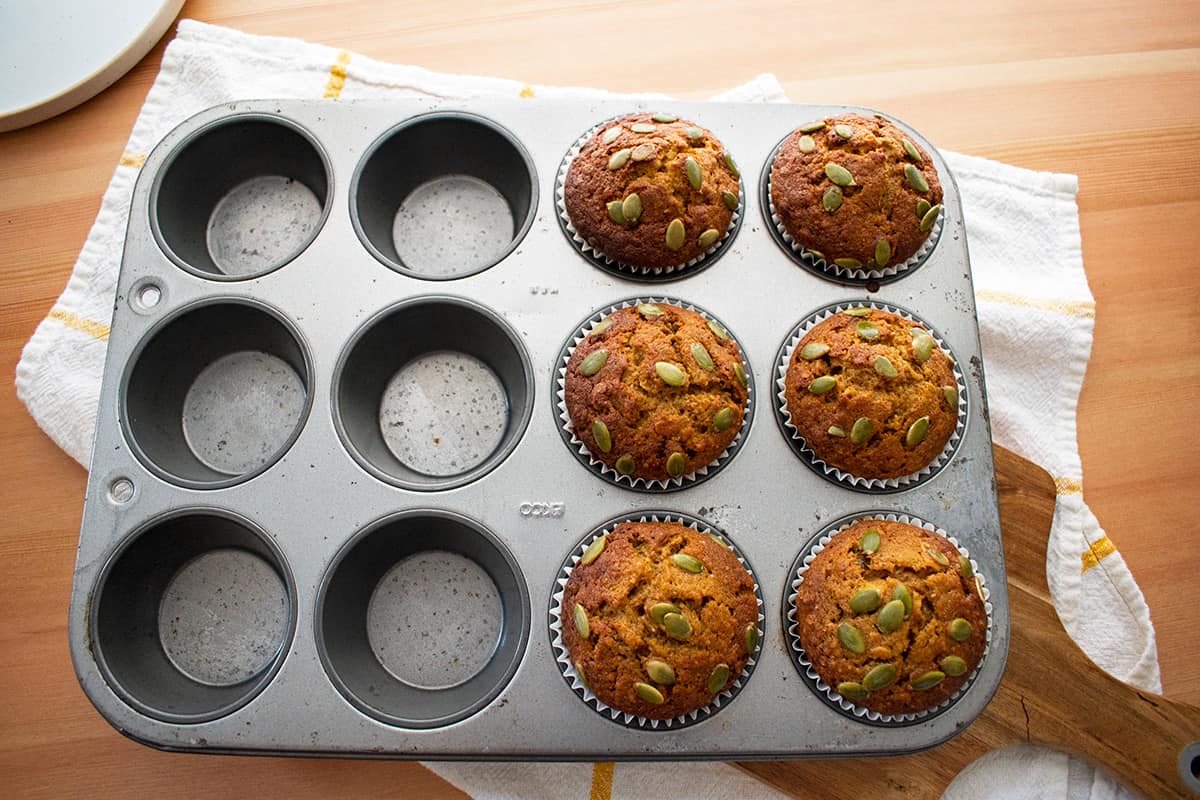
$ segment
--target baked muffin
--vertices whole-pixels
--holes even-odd
[[[578,346],[568,361],[564,383],[564,401],[576,435],[595,459],[632,478],[663,481],[691,473],[715,461],[733,441],[741,427],[748,396],[747,377],[737,345],[722,327],[691,310],[665,303],[647,304],[619,309],[600,322]]]
[[[970,563],[947,539],[909,524],[864,519],[836,535],[814,559],[802,578],[793,612],[801,645],[819,678],[852,703],[888,715],[915,713],[935,708],[961,688],[980,661],[986,646],[987,614]]]
[[[943,193],[930,155],[893,124],[880,118],[849,114],[821,120],[797,129],[783,142],[771,166],[770,191],[776,218],[799,245],[827,261],[848,269],[878,269],[901,264],[915,254],[930,234],[939,212]]]
[[[757,644],[758,609],[753,579],[729,548],[712,537],[676,522],[625,522],[591,545],[573,570],[564,589],[562,612],[563,639],[574,667],[597,698],[615,709],[649,719],[670,719],[707,706],[741,674]]]
[[[612,121],[588,140],[571,163],[564,185],[564,205],[574,229],[588,244],[613,260],[636,267],[658,269],[682,265],[706,252],[726,234],[738,204],[739,174],[730,155],[710,131],[671,115],[640,113]]]
[[[862,478],[892,479],[917,472],[938,458],[956,427],[958,411],[957,384],[949,357],[922,325],[886,311],[861,307],[837,313],[814,326],[795,347],[785,376],[785,399],[792,427],[819,459],[840,470]]]

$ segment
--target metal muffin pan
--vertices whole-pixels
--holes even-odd
[[[882,286],[843,286],[798,265],[769,232],[751,176],[761,176],[773,148],[791,128],[847,107],[666,103],[397,100],[384,103],[253,101],[214,107],[181,124],[148,156],[135,189],[111,332],[70,611],[70,647],[81,686],[109,723],[138,741],[170,750],[445,759],[751,759],[906,753],[943,743],[979,715],[1000,682],[1008,646],[1009,615],[978,330],[958,190],[945,163],[920,135],[942,178],[945,212],[940,240],[921,266]],[[773,416],[776,354],[800,320],[829,303],[872,300],[901,307],[930,322],[961,361],[970,411],[958,449],[943,469],[917,487],[873,494],[827,481],[799,459],[778,426],[760,418],[717,474],[670,492],[639,492],[598,477],[564,442],[554,402],[561,346],[587,315],[632,297],[662,294],[708,309],[735,331],[754,372],[752,415]],[[563,682],[547,622],[560,568],[581,537],[607,519],[651,511],[692,515],[728,533],[753,565],[767,607],[755,671],[718,714],[681,729],[634,730],[596,713]],[[808,540],[832,521],[863,510],[893,511],[931,521],[959,539],[989,578],[993,616],[992,645],[970,689],[944,712],[899,729],[869,726],[814,697],[793,665],[779,621],[790,566]],[[711,129],[735,155],[744,177],[742,230],[710,267],[650,285],[582,258],[560,229],[552,189],[565,150],[598,121],[642,109],[668,111]]]

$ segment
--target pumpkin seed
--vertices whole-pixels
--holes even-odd
[[[634,689],[639,698],[652,705],[662,704],[664,701],[664,697],[660,691],[651,685],[641,682],[635,682]]]
[[[679,367],[669,362],[660,361],[655,363],[655,370],[659,377],[667,384],[674,387],[682,387],[687,381],[686,373]]]
[[[739,362],[736,362],[733,367],[735,377],[744,387],[748,386],[748,378],[743,365]]]
[[[683,221],[678,218],[673,218],[666,228],[665,239],[666,246],[673,251],[678,251],[683,247],[686,233]]]
[[[893,600],[901,602],[904,610],[904,617],[906,618],[911,614],[913,606],[913,601],[911,593],[903,583],[899,583],[893,590]]]
[[[834,128],[836,135],[845,140],[849,140],[853,136],[854,132],[853,128],[849,125],[845,124],[837,124]]]
[[[611,144],[616,140],[623,131],[623,130],[620,126],[611,128],[610,128],[603,133],[602,140],[604,144]]]
[[[699,559],[689,554],[680,552],[673,554],[672,559],[677,566],[690,573],[697,574],[701,573],[705,567]]]
[[[843,203],[843,195],[841,189],[837,186],[833,186],[826,190],[822,197],[822,206],[825,211],[831,213],[837,211]]]
[[[702,183],[702,170],[696,159],[690,156],[685,160],[684,167],[687,178],[693,189],[700,190]]]
[[[874,363],[874,368],[878,375],[885,377],[893,378],[898,376],[898,372],[890,360],[884,356],[878,356]]]
[[[816,143],[812,136],[808,135],[802,135],[797,142],[797,147],[801,152],[806,153],[813,152],[816,148]]]
[[[595,561],[603,551],[606,545],[606,535],[603,535],[593,540],[586,549],[580,561],[581,565],[585,566]]]
[[[686,457],[680,452],[670,454],[666,461],[666,469],[669,475],[674,478],[680,477],[686,471]]]
[[[590,635],[590,626],[588,617],[585,609],[582,604],[576,603],[573,610],[573,617],[575,626],[579,635],[586,640]]]
[[[872,308],[860,306],[847,309],[841,312],[849,316],[858,317],[866,317],[870,315]]]
[[[807,254],[814,258],[821,260],[824,260],[824,254],[820,251],[814,249],[808,248],[806,250]]]
[[[707,323],[708,327],[717,338],[719,341],[727,341],[731,339],[726,329],[714,320],[709,319]]]
[[[731,674],[730,668],[726,664],[722,663],[716,666],[712,671],[708,680],[707,687],[711,694],[716,694],[722,690],[728,682]]]
[[[652,620],[657,624],[663,624],[665,615],[669,613],[680,614],[680,610],[676,605],[666,602],[661,602],[653,605],[650,609],[650,615]]]
[[[844,429],[839,426],[830,426],[827,430],[827,434],[839,438],[844,438],[845,434]]]
[[[862,654],[865,650],[865,642],[860,632],[853,625],[844,622],[839,625],[837,631],[838,639],[843,646],[848,650],[856,654]]]
[[[943,567],[948,567],[950,562],[947,556],[939,550],[931,548],[927,549],[927,554],[938,564]]]
[[[690,127],[686,129],[685,133],[689,140],[695,141],[704,138],[704,130],[699,127]]]
[[[932,206],[928,200],[921,198],[916,202],[916,213],[918,220],[922,219]]]
[[[707,534],[712,541],[721,546],[727,549],[729,549],[728,543],[724,541],[721,537],[711,532]]]
[[[905,441],[906,445],[910,447],[914,447],[921,443],[927,434],[929,426],[929,416],[923,416],[912,423],[906,434]]]
[[[701,234],[698,238],[698,243],[701,248],[706,250],[716,242],[720,236],[720,232],[716,229],[712,229],[710,228],[701,233]]]
[[[864,533],[861,539],[860,544],[862,551],[867,554],[872,554],[878,551],[881,544],[881,536],[879,531],[874,529],[870,529]]]
[[[629,147],[618,151],[611,156],[608,165],[608,170],[617,170],[625,166],[631,158],[632,151]]]
[[[681,640],[687,640],[692,635],[693,631],[692,626],[685,617],[677,613],[667,613],[663,618],[663,626],[667,633],[672,637]]]
[[[612,201],[607,203],[607,211],[610,218],[613,222],[619,225],[624,226],[628,224],[628,220],[625,218],[621,201]]]
[[[856,325],[856,332],[858,336],[866,340],[875,340],[878,336],[878,330],[870,321],[864,320],[860,320]]]
[[[913,337],[912,343],[913,349],[919,363],[924,363],[929,360],[936,345],[936,343],[932,336],[927,333],[920,333]]]
[[[635,147],[631,152],[630,158],[637,162],[650,160],[656,155],[657,151],[655,146],[650,143],[644,143]]]
[[[833,389],[836,385],[836,377],[825,375],[827,376],[821,376],[813,380],[808,387],[810,392],[815,395],[822,395]]]
[[[597,419],[592,423],[592,433],[594,440],[601,451],[605,453],[610,452],[612,445],[612,441],[610,432],[605,423],[601,420]]]
[[[648,303],[638,304],[637,308],[638,312],[645,318],[649,318],[662,316],[664,313],[661,308],[656,305]]]
[[[824,169],[825,173],[830,180],[837,185],[845,187],[855,185],[853,175],[845,168],[838,164],[833,162],[828,162]]]
[[[622,212],[624,216],[629,223],[633,223],[637,221],[642,213],[643,207],[640,196],[636,193],[632,193],[623,200],[622,205]]]
[[[707,349],[701,343],[695,342],[690,345],[690,351],[693,358],[700,367],[707,371],[714,371],[715,365]]]
[[[941,204],[930,207],[921,220],[919,226],[919,231],[924,232],[930,230],[936,221],[941,209]]]
[[[753,654],[757,646],[759,637],[757,623],[752,623],[745,628],[743,639],[746,649],[748,653]]]
[[[660,112],[653,115],[651,119],[661,123],[670,123],[675,122],[678,118],[675,116],[668,113]]]
[[[740,172],[731,154],[727,153],[724,156],[725,163],[734,178],[740,178]]]
[[[834,264],[845,269],[858,269],[862,267],[862,263],[858,259],[846,257],[834,259]]]
[[[967,670],[967,663],[961,657],[954,655],[947,655],[940,663],[943,672],[948,676],[955,677],[965,674]]]
[[[874,433],[874,424],[869,418],[861,417],[856,420],[851,429],[850,438],[853,444],[861,444],[867,441]]]
[[[581,662],[576,661],[573,665],[578,675],[580,681],[585,689],[591,689],[586,678]]]
[[[729,429],[733,425],[735,418],[735,414],[732,408],[727,407],[719,410],[714,414],[713,421],[713,427],[716,432],[723,432]]]
[[[665,685],[671,685],[675,683],[676,679],[675,671],[667,662],[655,659],[651,659],[646,662],[645,667],[648,676],[657,683]]]
[[[876,242],[874,253],[875,263],[880,267],[886,266],[891,257],[891,247],[889,242],[885,239],[881,239]]]
[[[880,592],[876,589],[872,587],[868,587],[857,592],[853,595],[849,603],[851,610],[860,613],[870,613],[876,610],[880,606],[882,599]]]
[[[909,157],[918,163],[922,163],[924,159],[913,143],[905,138],[901,140],[903,148]]]
[[[727,191],[722,192],[722,199],[727,208],[732,211],[737,209],[739,202],[737,194]]]
[[[876,666],[866,673],[861,683],[863,688],[868,691],[878,691],[892,684],[896,678],[896,671],[892,664],[885,663]]]
[[[904,166],[904,172],[906,180],[910,187],[919,192],[923,193],[928,192],[929,188],[925,178],[921,171],[911,164],[906,163]]]
[[[824,355],[830,351],[830,347],[827,343],[811,342],[802,347],[800,354],[803,359],[809,361],[814,360]]]
[[[947,675],[939,670],[934,670],[925,673],[911,682],[912,688],[917,691],[925,691],[930,689],[942,682]]]
[[[636,466],[633,458],[627,455],[625,455],[618,458],[615,464],[617,471],[622,474],[627,476],[632,474],[635,470]]]
[[[943,393],[947,402],[951,407],[956,409],[958,405],[958,392],[956,387],[948,386],[943,387]]]
[[[611,327],[613,323],[612,317],[608,317],[601,320],[594,325],[592,329],[588,332],[588,336],[596,335],[602,333]]]
[[[638,123],[631,125],[631,130],[636,133],[642,133],[642,134],[655,132],[656,128],[654,125],[647,123]]]
[[[959,555],[959,562],[960,570],[964,578],[970,579],[974,577],[974,570],[970,560],[966,555]]]
[[[876,618],[876,625],[879,630],[884,633],[890,633],[898,630],[902,623],[904,616],[904,606],[901,600],[892,600],[883,606]]]
[[[838,694],[847,699],[857,701],[865,700],[868,696],[868,692],[861,684],[854,682],[841,682],[837,684],[836,690]]]
[[[826,126],[826,122],[822,120],[817,120],[803,125],[798,128],[799,131],[803,133],[812,133],[824,129]]]
[[[586,377],[590,377],[596,374],[606,363],[608,355],[606,349],[598,349],[589,354],[583,359],[578,368],[580,374]]]

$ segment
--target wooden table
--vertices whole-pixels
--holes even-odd
[[[1084,258],[1096,304],[1094,349],[1080,403],[1079,424],[1087,501],[1139,580],[1155,621],[1166,696],[1200,706],[1200,642],[1194,634],[1200,551],[1193,543],[1192,518],[1200,507],[1200,485],[1189,421],[1200,397],[1200,275],[1196,265],[1200,224],[1200,6],[1193,2],[1006,2],[981,12],[956,3],[911,6],[866,2],[851,6],[749,2],[558,2],[531,0],[506,8],[461,0],[409,5],[380,0],[291,3],[280,0],[195,0],[182,15],[255,33],[298,36],[382,59],[465,73],[501,75],[532,83],[659,91],[698,100],[763,71],[775,72],[794,101],[860,103],[897,113],[942,147],[1024,166],[1078,174]],[[133,72],[81,108],[24,131],[0,135],[0,381],[0,451],[6,456],[0,491],[0,583],[6,592],[0,634],[0,780],[21,796],[103,796],[151,792],[263,794],[354,796],[399,786],[416,795],[454,796],[454,789],[415,764],[307,761],[268,771],[266,760],[236,760],[214,771],[207,760],[166,756],[122,739],[90,708],[71,671],[64,625],[86,474],[39,431],[11,389],[19,350],[60,293],[99,206],[100,199],[161,59],[161,43]],[[1166,525],[1158,517],[1167,509],[1177,512]]]

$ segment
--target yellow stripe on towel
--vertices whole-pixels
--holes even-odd
[[[143,165],[146,159],[146,155],[142,154],[125,151],[120,158],[119,165],[122,166],[132,167],[139,170]]]
[[[610,762],[601,762],[593,764],[593,771],[591,788],[589,800],[611,800],[614,768],[614,764]]]
[[[1100,560],[1116,552],[1116,547],[1107,536],[1104,536],[1090,543],[1088,550],[1082,553],[1081,558],[1082,564],[1081,575],[1097,565]]]
[[[110,329],[108,325],[90,320],[60,308],[55,307],[47,314],[47,319],[54,320],[70,328],[86,334],[98,340],[105,340],[109,337]]]
[[[343,89],[347,76],[347,68],[351,59],[351,54],[344,50],[338,53],[337,59],[330,69],[330,76],[323,97],[330,99],[338,99]]]
[[[1082,493],[1082,481],[1076,478],[1064,477],[1056,477],[1054,481],[1058,495],[1073,495]]]
[[[1017,294],[987,290],[982,290],[975,293],[978,299],[987,301],[1038,309],[1063,314],[1069,316],[1095,318],[1095,303],[1090,301],[1069,301],[1026,297]]]

